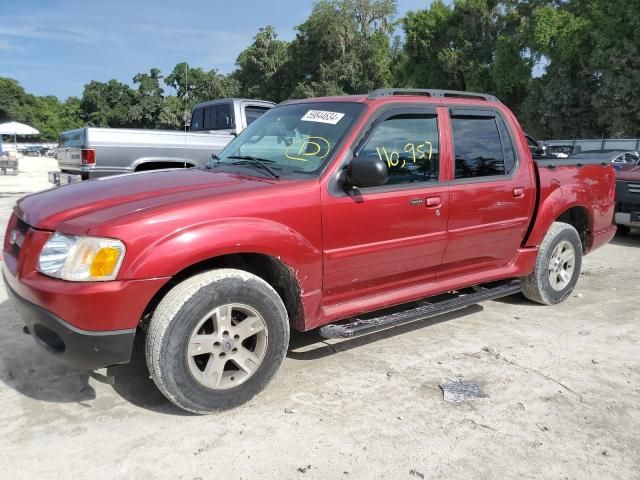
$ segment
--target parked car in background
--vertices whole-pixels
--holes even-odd
[[[47,147],[34,145],[32,146],[24,147],[24,148],[17,150],[24,155],[31,156],[42,156],[44,155],[48,152],[49,148]]]
[[[92,369],[129,362],[136,335],[146,335],[146,356],[151,378],[170,401],[189,412],[206,413],[231,408],[246,402],[266,387],[287,354],[291,329],[302,331],[317,329],[324,338],[350,338],[401,325],[522,291],[531,301],[552,306],[569,298],[580,276],[582,256],[609,242],[614,234],[614,169],[597,158],[534,160],[515,116],[493,96],[449,91],[384,89],[365,95],[317,98],[283,102],[253,123],[203,168],[150,172],[64,186],[21,198],[15,208],[5,235],[3,271],[8,293],[37,343],[57,359],[79,368]]]
[[[612,165],[619,168],[630,167],[640,165],[640,152],[636,151],[628,151],[612,160]]]
[[[574,147],[573,145],[553,143],[546,143],[546,153],[549,155],[553,155],[559,158],[567,158],[572,154],[580,152],[580,147]]]
[[[242,99],[223,99],[197,105],[193,108],[191,119],[191,127],[189,132],[164,130],[100,128],[88,127],[65,132],[60,136],[56,156],[58,161],[59,171],[49,173],[49,181],[56,185],[74,183],[84,180],[120,174],[170,168],[187,168],[204,165],[215,154],[219,152],[235,137],[275,104],[267,101]]]
[[[54,158],[56,157],[57,149],[58,148],[51,148],[46,152],[46,156],[49,157]]]
[[[603,162],[610,163],[613,167],[618,169],[625,165],[637,165],[640,161],[640,153],[636,151],[630,151],[609,149],[605,150],[585,151],[571,155],[570,158],[577,160],[584,158],[599,158]]]
[[[640,229],[640,166],[624,166],[626,167],[616,172],[616,205],[615,222],[618,226],[618,231],[621,235],[629,233],[631,229]]]

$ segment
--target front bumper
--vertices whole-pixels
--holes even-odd
[[[640,229],[640,206],[638,206],[638,211],[629,213],[619,212],[615,213],[615,223],[618,225],[628,226],[627,227]]]
[[[48,171],[48,182],[58,186],[81,182],[84,178],[83,175],[77,174],[71,174],[63,172],[57,171]]]
[[[20,296],[10,287],[5,278],[6,289],[15,307],[37,344],[58,360],[77,368],[92,370],[129,362],[135,336],[136,329],[101,331],[90,331],[79,329],[69,324],[54,314],[26,300]]]

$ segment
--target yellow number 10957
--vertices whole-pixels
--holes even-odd
[[[405,144],[403,151],[411,154],[411,159],[415,164],[417,160],[427,159],[431,161],[433,150],[432,142],[427,141],[421,144],[409,143]],[[404,157],[400,157],[400,152],[393,150],[389,151],[384,147],[376,147],[377,153],[381,161],[386,161],[389,168],[398,166],[403,167],[406,165],[406,160]],[[428,147],[428,151],[424,150]]]

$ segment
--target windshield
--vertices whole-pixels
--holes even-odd
[[[263,175],[268,175],[271,169],[271,176],[284,176],[301,173],[310,174],[318,174],[331,158],[358,116],[364,108],[364,104],[347,102],[323,102],[284,105],[271,109],[254,122],[225,148],[218,156],[207,164],[207,168],[231,167],[238,168],[252,168]]]

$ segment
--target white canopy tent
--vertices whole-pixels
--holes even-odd
[[[14,139],[14,144],[16,147],[16,153],[17,151],[17,144],[16,135],[36,135],[40,133],[38,130],[28,125],[18,122],[7,122],[0,124],[0,151],[2,151],[2,135],[13,135]]]

